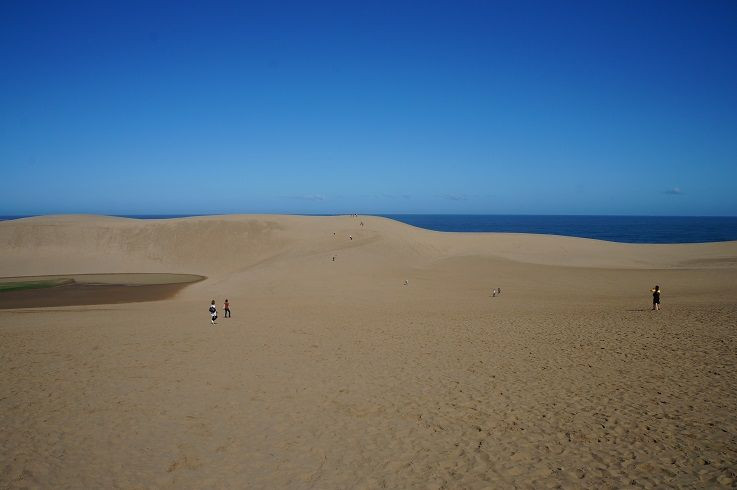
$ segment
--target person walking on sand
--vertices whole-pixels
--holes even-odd
[[[229,301],[226,297],[224,304],[224,318],[228,318],[231,317],[231,312],[229,306]]]
[[[652,309],[655,310],[659,310],[660,308],[660,297],[661,291],[659,285],[656,285],[651,291],[653,295],[653,305]]]
[[[209,308],[209,311],[211,315],[211,323],[214,325],[217,318],[217,310],[215,304],[215,300],[213,299]]]

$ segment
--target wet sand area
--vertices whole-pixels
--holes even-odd
[[[187,274],[147,273],[118,273],[116,274],[81,274],[0,278],[0,309],[33,308],[84,305],[109,304],[150,301],[155,301],[170,298],[189,284],[205,279],[203,276]]]

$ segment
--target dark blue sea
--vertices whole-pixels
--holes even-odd
[[[418,227],[432,230],[448,232],[502,232],[548,234],[579,237],[626,243],[692,243],[737,240],[737,217],[663,217],[641,216],[521,215],[473,215],[423,214],[387,214],[380,215]],[[192,215],[128,215],[124,217],[144,219],[162,219],[183,217]],[[14,219],[19,216],[0,216],[0,220]]]
[[[553,215],[421,215],[386,215],[385,216],[417,227],[446,232],[504,232],[546,234],[569,236],[628,243],[693,243],[737,240],[737,217],[691,217],[613,216]]]

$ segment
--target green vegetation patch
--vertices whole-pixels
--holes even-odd
[[[25,281],[0,282],[0,293],[10,291],[33,289],[50,288],[74,283],[75,281],[69,278],[60,278],[58,279]]]

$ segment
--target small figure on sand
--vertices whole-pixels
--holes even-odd
[[[224,306],[224,318],[228,318],[231,317],[231,311],[229,307],[229,300],[227,299],[225,299]]]
[[[661,291],[659,285],[654,286],[651,290],[653,297],[653,305],[652,309],[655,310],[659,310],[660,308],[660,297]]]
[[[497,293],[497,289],[495,288],[493,289],[492,290],[492,297],[496,297]]]
[[[501,288],[497,288],[497,295],[500,295],[501,293]]]
[[[335,260],[335,256],[333,256],[332,259],[333,263]]]
[[[349,235],[349,239],[352,240],[353,240],[353,239],[352,235]]]
[[[214,325],[217,318],[217,310],[215,304],[215,300],[213,299],[209,308],[209,311],[211,315],[211,323]]]
[[[406,278],[404,281],[404,285],[406,286],[408,285],[408,281]]]
[[[362,220],[360,223],[360,227],[361,225],[363,228],[364,224]]]

